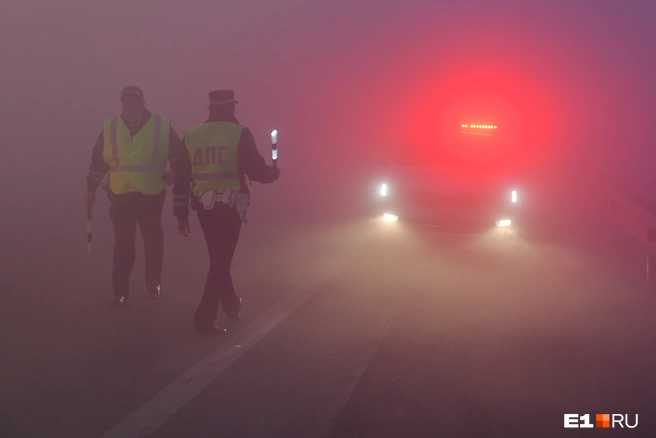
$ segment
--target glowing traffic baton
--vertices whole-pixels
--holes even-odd
[[[278,131],[274,129],[271,133],[271,138],[272,156],[274,171],[277,170],[277,160],[278,156],[277,151],[277,139]]]
[[[92,250],[92,214],[91,209],[87,209],[87,244],[88,254],[91,254]]]

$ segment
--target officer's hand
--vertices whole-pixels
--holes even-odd
[[[85,205],[86,209],[90,211],[93,207],[95,202],[95,192],[87,190],[84,194],[83,197],[83,204]]]
[[[178,220],[177,225],[178,232],[183,236],[187,238],[190,234],[190,224],[188,219],[182,221]]]
[[[170,185],[174,183],[175,179],[175,174],[173,170],[172,169],[162,174],[162,179],[165,185]]]

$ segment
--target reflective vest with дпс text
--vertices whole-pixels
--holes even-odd
[[[243,129],[241,125],[232,122],[223,121],[219,122],[205,122],[193,128],[186,132],[184,142],[188,152],[192,167],[193,193],[197,198],[207,191],[215,191],[222,194],[227,188],[231,188],[233,192],[238,192],[240,188],[240,181],[238,171],[238,149]]]
[[[133,138],[121,116],[108,120],[104,123],[103,130],[104,142],[103,157],[110,167],[109,184],[111,191],[116,194],[124,194],[134,192],[138,192],[149,195],[156,195],[162,192],[165,186],[162,176],[166,168],[169,150],[170,120],[152,114],[147,122]]]

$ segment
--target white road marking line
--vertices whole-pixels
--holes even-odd
[[[243,329],[234,340],[222,344],[213,352],[163,390],[139,409],[126,417],[113,428],[102,436],[102,438],[137,438],[145,433],[153,433],[245,353],[277,326],[297,308],[317,292],[320,288],[346,268],[352,257],[352,252],[341,255],[325,268],[315,280],[309,284],[300,286],[294,289],[263,315]]]
[[[390,315],[382,316],[382,322],[379,328],[367,341],[365,345],[359,353],[353,358],[354,366],[351,371],[341,383],[335,387],[332,393],[331,402],[327,404],[322,413],[321,417],[315,420],[316,425],[314,430],[306,431],[305,437],[310,438],[324,438],[328,436],[332,433],[335,423],[353,397],[354,391],[362,376],[368,368],[375,354],[378,350],[391,325]]]

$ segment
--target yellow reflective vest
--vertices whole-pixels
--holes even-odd
[[[123,194],[135,192],[151,195],[155,195],[161,193],[165,186],[161,176],[165,172],[169,151],[170,120],[153,114],[147,122],[133,138],[121,116],[105,121],[103,128],[104,143],[103,156],[110,167],[109,184],[111,190],[116,194]]]
[[[184,142],[188,152],[192,167],[193,192],[195,196],[200,197],[205,191],[215,191],[222,194],[227,188],[231,188],[234,193],[240,190],[240,181],[238,171],[238,158],[237,153],[243,129],[241,125],[232,122],[222,121],[219,122],[205,122],[193,128],[186,132]]]

